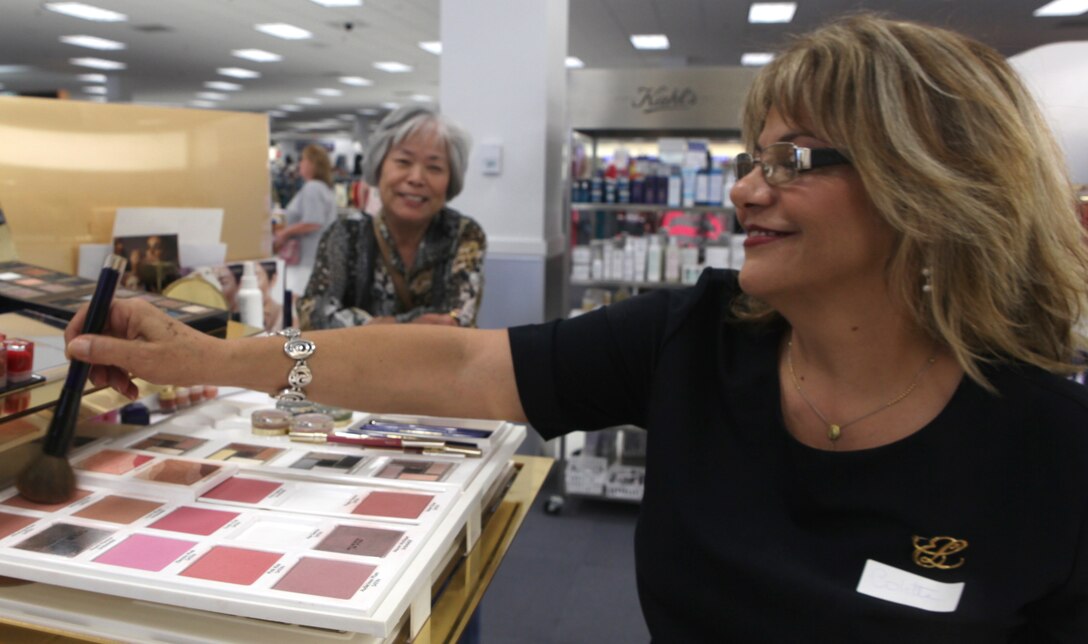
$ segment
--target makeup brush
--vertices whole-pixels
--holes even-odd
[[[66,456],[73,437],[83,390],[90,371],[90,364],[72,359],[53,415],[42,443],[42,454],[31,462],[16,478],[16,487],[22,496],[31,501],[44,504],[60,503],[71,498],[76,490],[75,474]],[[126,264],[126,259],[116,255],[108,255],[100,273],[82,329],[82,333],[99,333],[104,328],[117,284]]]

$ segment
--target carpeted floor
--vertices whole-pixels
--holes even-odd
[[[476,623],[478,644],[566,644],[619,642],[630,644],[650,641],[639,607],[635,582],[633,550],[634,527],[638,511],[635,504],[590,499],[568,498],[559,514],[551,515],[544,512],[544,502],[556,489],[554,472],[524,523],[481,603]]]

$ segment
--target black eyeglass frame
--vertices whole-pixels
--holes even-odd
[[[786,163],[771,164],[764,162],[763,158],[747,153],[738,154],[734,159],[733,166],[735,177],[738,181],[749,174],[759,165],[767,182],[772,185],[781,185],[795,179],[799,173],[819,168],[852,163],[847,157],[835,148],[811,148],[801,147],[789,142],[778,142],[770,145],[763,150],[764,154],[772,148],[788,146],[791,150]],[[780,179],[774,179],[775,171],[778,167],[787,171],[787,177]]]

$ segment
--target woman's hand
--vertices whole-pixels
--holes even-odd
[[[290,239],[290,235],[287,234],[287,227],[283,226],[276,231],[274,235],[273,245],[274,249],[282,248],[285,243]]]
[[[222,341],[195,330],[163,313],[147,302],[135,299],[113,301],[103,335],[81,335],[87,308],[82,307],[65,330],[66,352],[69,359],[78,360],[91,364],[90,379],[96,386],[109,386],[131,399],[138,397],[138,388],[132,380],[135,376],[156,384],[190,385],[214,381],[207,375],[215,372],[216,359],[224,356]]]
[[[445,326],[459,326],[459,321],[452,313],[425,313],[412,320],[411,323],[420,324],[429,324]]]

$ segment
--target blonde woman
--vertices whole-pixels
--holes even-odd
[[[1082,342],[1073,329],[1085,311],[1088,255],[1058,148],[1021,81],[995,51],[956,34],[923,25],[859,16],[830,25],[792,43],[753,82],[744,117],[750,153],[738,157],[732,199],[748,235],[742,271],[709,271],[689,290],[654,292],[566,321],[493,332],[386,326],[307,334],[316,345],[308,394],[324,402],[356,408],[527,420],[547,438],[575,429],[636,424],[649,430],[646,487],[635,541],[641,604],[655,642],[1086,642],[1088,633],[1088,390],[1065,377]],[[129,371],[156,381],[230,384],[271,391],[284,387],[291,364],[277,338],[227,342],[186,331],[177,337],[145,303],[123,301],[114,306],[111,333],[143,342],[100,336],[74,339],[69,353],[98,364],[93,378],[132,394]]]
[[[276,232],[275,247],[280,248],[296,239],[299,246],[297,263],[287,266],[285,277],[286,288],[297,295],[304,293],[317,257],[317,247],[324,231],[336,221],[337,211],[335,195],[332,189],[333,182],[331,161],[325,149],[316,143],[304,147],[299,164],[299,174],[306,181],[286,207],[285,225]]]

